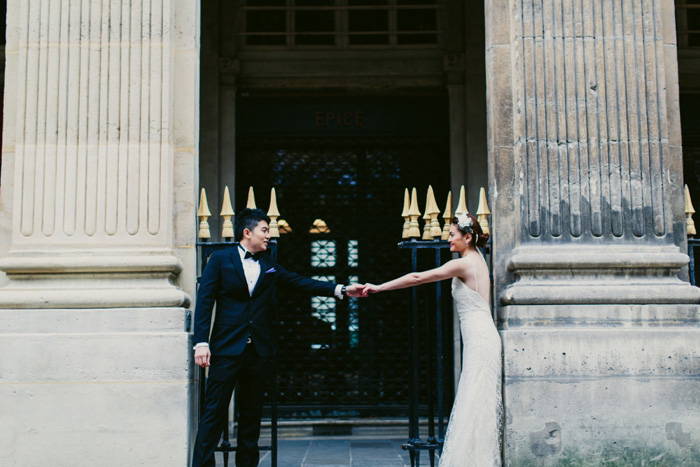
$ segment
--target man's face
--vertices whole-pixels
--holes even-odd
[[[244,237],[246,240],[246,249],[252,253],[255,253],[266,250],[270,239],[269,226],[267,222],[262,219],[251,232],[249,229],[244,230]]]

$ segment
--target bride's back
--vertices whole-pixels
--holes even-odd
[[[475,291],[482,297],[487,304],[489,304],[490,293],[490,287],[489,270],[481,254],[477,251],[470,251],[467,255],[460,259],[464,264],[464,269],[463,274],[459,278],[464,282],[466,286]]]

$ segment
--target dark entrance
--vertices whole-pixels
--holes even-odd
[[[380,282],[409,271],[409,255],[397,248],[402,226],[401,212],[405,187],[417,187],[423,204],[428,183],[432,185],[442,205],[449,188],[449,149],[447,137],[447,108],[443,97],[428,98],[334,101],[330,104],[278,99],[241,99],[238,113],[237,178],[237,199],[245,201],[247,187],[276,187],[280,212],[292,230],[279,239],[278,254],[281,264],[304,275],[341,282]],[[280,416],[293,418],[332,417],[407,416],[410,360],[408,293],[396,292],[360,300],[339,301],[279,291],[278,363]]]

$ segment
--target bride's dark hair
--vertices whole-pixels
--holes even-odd
[[[459,217],[454,217],[451,219],[451,223],[456,225],[462,234],[472,234],[472,238],[470,242],[477,247],[483,248],[486,244],[490,236],[489,234],[483,232],[479,223],[475,217],[471,214],[466,214],[466,216],[471,222],[469,226],[460,226]]]

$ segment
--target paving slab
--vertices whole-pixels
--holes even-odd
[[[331,437],[295,439],[279,439],[278,444],[278,456],[277,467],[410,467],[410,455],[400,447],[406,442],[406,438],[378,439],[359,439],[351,437]],[[259,467],[271,467],[271,452],[262,450]],[[426,467],[430,465],[428,453],[421,453],[421,467]],[[217,467],[224,467],[222,453],[217,453]],[[234,454],[231,453],[228,466],[235,467]],[[261,445],[270,444],[262,440]]]

